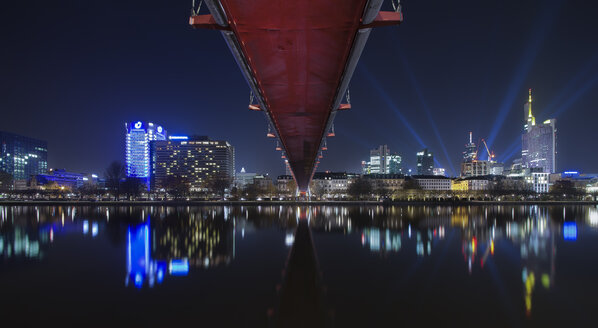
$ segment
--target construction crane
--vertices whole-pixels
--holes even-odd
[[[482,141],[485,147],[488,154],[488,161],[494,161],[495,154],[489,150],[489,149],[485,140],[486,139],[482,139]]]

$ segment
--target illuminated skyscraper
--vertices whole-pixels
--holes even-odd
[[[398,174],[402,173],[401,163],[402,159],[398,154],[391,154],[388,145],[380,145],[379,147],[370,151],[370,162],[362,161],[362,174]]]
[[[402,158],[397,153],[390,155],[387,158],[387,174],[402,174],[402,164],[401,166]]]
[[[434,158],[432,152],[431,152],[426,148],[421,151],[417,153],[417,175],[433,175],[434,163]]]
[[[522,166],[528,168],[542,168],[544,173],[555,173],[556,171],[556,119],[550,119],[546,120],[541,124],[536,124],[535,118],[532,113],[532,97],[530,88],[528,101],[524,106],[525,121],[524,130],[522,137]]]
[[[446,176],[446,170],[443,168],[434,168],[433,171],[433,175],[438,176]]]
[[[12,175],[15,180],[29,179],[32,175],[43,174],[47,172],[47,145],[46,141],[39,140],[15,134],[0,131],[0,170]]]
[[[183,179],[188,183],[192,190],[200,190],[206,187],[205,183],[214,178],[220,178],[230,180],[231,184],[235,173],[235,166],[234,147],[226,141],[218,141],[210,140],[206,137],[188,138],[189,137],[170,136],[169,140],[161,141],[156,141],[152,143],[153,162],[152,164],[154,177],[155,187],[160,189],[165,187],[169,177],[179,178]]]
[[[133,177],[143,179],[148,187],[149,185],[151,171],[150,162],[150,142],[160,140],[166,140],[167,132],[163,127],[150,122],[137,121],[132,123],[126,123],[126,161],[127,177]]]
[[[463,153],[463,162],[466,163],[471,162],[477,159],[477,150],[476,145],[477,144],[473,143],[472,136],[472,132],[469,132],[469,143],[465,145],[465,150]]]
[[[379,147],[370,151],[370,173],[388,173],[387,162],[387,157],[391,154],[387,145],[380,145]]]

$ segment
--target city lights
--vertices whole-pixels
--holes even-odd
[[[476,1],[324,0],[304,1],[236,0],[148,1],[141,3],[105,1],[15,2],[2,7],[0,154],[0,327],[194,327],[438,327],[447,326],[512,327],[551,326],[592,327],[595,323],[598,265],[598,138],[598,41],[598,2],[554,0],[528,1]]]

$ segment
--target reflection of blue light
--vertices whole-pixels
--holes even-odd
[[[98,224],[99,223],[95,222],[93,223],[92,224],[92,236],[95,237],[98,235]]]
[[[128,237],[127,268],[129,277],[133,280],[136,287],[141,287],[145,277],[149,271],[150,260],[149,255],[149,224],[144,224],[137,227],[128,229]]]
[[[89,230],[89,224],[87,220],[86,219],[83,223],[83,234],[87,234]]]
[[[380,233],[379,229],[370,229],[368,234],[365,234],[368,238],[370,246],[370,250],[376,252],[380,251]]]
[[[169,266],[169,273],[174,276],[183,275],[187,275],[189,271],[189,267],[188,260],[186,259],[174,259],[170,261]]]
[[[137,288],[143,287],[142,286],[143,282],[143,278],[141,274],[142,273],[136,273],[134,279],[134,283]]]
[[[571,240],[575,241],[577,238],[577,226],[575,222],[565,222],[563,225],[563,235],[565,240]]]
[[[166,263],[162,261],[158,261],[160,262],[157,262],[157,271],[156,278],[158,283],[162,283],[164,279],[166,268]]]
[[[286,234],[285,239],[285,245],[288,246],[292,246],[294,242],[294,237],[293,233],[288,233],[290,234]]]

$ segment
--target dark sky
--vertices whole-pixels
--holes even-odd
[[[468,132],[473,130],[475,139],[487,137],[498,158],[510,162],[519,150],[527,88],[534,88],[534,111],[538,122],[555,115],[558,129],[558,170],[578,169],[585,172],[598,171],[598,155],[595,144],[598,134],[598,43],[597,2],[584,0],[480,0],[442,1],[403,0],[404,22],[401,26],[380,28],[373,31],[351,83],[352,111],[338,113],[335,125],[337,137],[329,140],[327,152],[320,167],[324,169],[358,171],[362,159],[369,157],[369,149],[383,143],[402,155],[407,166],[415,167],[415,152],[425,145],[434,152],[440,165],[457,170]],[[219,32],[208,30],[193,30],[188,24],[191,1],[74,0],[48,1],[10,1],[0,9],[0,129],[47,140],[49,145],[49,166],[75,171],[102,173],[111,160],[124,160],[124,122],[141,119],[161,124],[171,133],[208,135],[215,139],[227,139],[236,147],[237,169],[244,166],[248,171],[281,174],[285,170],[273,141],[265,137],[266,123],[262,114],[248,111],[249,89]]]

